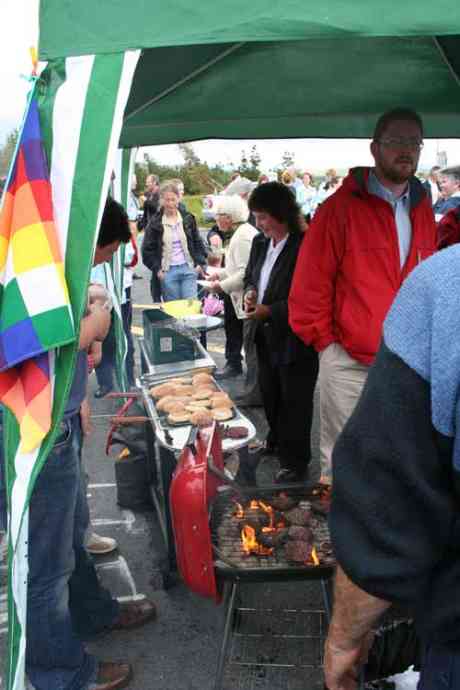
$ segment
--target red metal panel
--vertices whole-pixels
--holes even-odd
[[[200,430],[193,448],[185,447],[180,456],[177,468],[174,474],[170,489],[170,503],[175,541],[178,567],[185,584],[193,591],[203,596],[214,599],[217,604],[221,601],[221,593],[216,582],[208,513],[208,507],[222,482],[208,471],[207,461],[210,454],[216,467],[223,471],[224,467],[220,435],[216,425],[212,427]]]

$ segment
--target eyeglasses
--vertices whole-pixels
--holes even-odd
[[[381,139],[377,142],[390,148],[397,149],[411,149],[419,151],[423,148],[424,144],[422,140],[413,138],[397,137],[392,137],[391,138]]]

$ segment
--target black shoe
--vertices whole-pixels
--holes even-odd
[[[242,367],[235,367],[231,365],[227,364],[222,370],[215,371],[213,375],[215,379],[219,380],[221,379],[232,378],[240,376],[243,374]]]
[[[94,397],[98,399],[104,398],[106,395],[112,391],[112,388],[106,387],[100,387],[94,392]]]
[[[301,472],[287,468],[281,468],[277,473],[274,480],[276,484],[294,484],[305,483],[308,477],[308,471]]]

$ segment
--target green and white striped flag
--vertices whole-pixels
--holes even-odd
[[[116,344],[116,379],[120,390],[127,391],[129,387],[126,368],[127,342],[122,320],[121,307],[125,287],[124,282],[125,246],[123,243],[114,255],[110,263],[111,276],[108,278],[106,268],[106,284],[111,293],[114,306],[113,312]],[[129,210],[131,190],[131,183],[137,149],[117,149],[112,192],[115,200],[122,204],[125,209]]]
[[[138,50],[119,54],[70,58],[49,63],[38,84],[41,126],[50,169],[55,220],[65,261],[66,275],[75,323],[79,324],[87,304],[87,289],[98,227],[102,216],[116,153],[124,112],[139,54]],[[23,690],[25,681],[25,653],[26,647],[28,506],[35,482],[56,438],[72,382],[78,346],[74,344],[64,347],[54,353],[52,429],[38,449],[29,454],[19,453],[19,433],[16,421],[10,413],[5,412],[5,456],[9,510],[9,601],[9,642],[6,690]]]

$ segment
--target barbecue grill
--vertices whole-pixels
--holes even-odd
[[[220,603],[225,596],[226,609],[223,639],[217,667],[215,690],[221,690],[226,654],[231,636],[239,585],[243,583],[275,581],[306,580],[319,581],[322,588],[326,620],[330,612],[330,599],[328,583],[334,568],[334,560],[330,545],[327,521],[323,510],[316,510],[317,498],[314,486],[297,488],[277,486],[259,488],[239,486],[225,474],[219,425],[199,430],[193,430],[179,460],[170,488],[170,501],[178,567],[185,584],[193,591]],[[306,547],[305,554],[294,562],[287,557],[290,529],[287,516],[293,519],[292,503],[297,510],[296,517],[308,516],[309,541],[295,543]],[[248,526],[252,532],[248,541],[242,537]],[[318,639],[324,635],[325,625],[321,624]],[[282,536],[279,542],[267,541],[268,536],[277,539]],[[286,510],[279,507],[280,499],[286,503]]]

